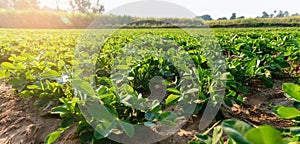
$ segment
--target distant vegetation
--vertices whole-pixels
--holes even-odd
[[[242,19],[224,20],[218,20],[206,21],[205,23],[211,27],[213,28],[220,27],[291,27],[300,26],[300,16],[288,16],[290,17],[285,17],[267,18],[248,18]]]
[[[74,13],[88,13],[86,12],[95,13],[100,13],[104,12],[104,7],[100,2],[100,0],[52,0],[47,3],[50,4],[56,8],[51,8],[47,6],[42,6],[41,0],[1,0],[0,3],[0,8],[6,9],[19,10],[26,10],[30,9],[39,10],[46,10],[59,12],[60,11],[66,11]]]
[[[96,22],[101,28],[118,28],[122,27],[129,28],[161,28],[159,27],[168,28],[176,27],[189,28],[206,27],[207,25],[212,28],[223,27],[283,27],[281,26],[287,27],[300,26],[300,16],[288,16],[286,12],[281,15],[281,11],[275,18],[273,15],[264,13],[262,17],[256,18],[245,18],[242,16],[237,16],[234,12],[229,20],[225,17],[218,20],[214,20],[208,15],[203,16],[190,19],[186,18],[142,18],[127,16],[101,15],[101,13],[85,12],[86,13],[74,12],[70,13],[62,11],[53,11],[30,9],[15,10],[15,9],[0,9],[0,20],[1,18],[0,28],[35,28],[58,29],[84,29],[88,27],[92,22]],[[138,23],[135,21],[142,21]],[[130,24],[134,22],[134,24]]]
[[[95,21],[101,28],[117,28],[128,25],[127,27],[132,28],[167,27],[201,27],[205,25],[203,20],[198,18],[189,19],[187,18],[142,18],[126,16],[102,15],[98,13],[76,13],[56,12],[52,12],[40,10],[14,10],[0,9],[0,20],[1,18],[0,28],[43,28],[66,29],[83,29],[88,27],[91,23]],[[144,21],[141,23],[129,24],[137,21]],[[164,22],[164,24],[158,23],[156,22],[159,21]]]
[[[64,29],[71,28],[85,28],[95,19],[100,15],[98,14],[68,14],[64,12],[49,12],[45,11],[25,10],[12,10],[0,9],[0,20],[1,18],[0,28],[66,28]]]
[[[299,16],[299,14],[298,13],[292,14],[291,14],[287,11],[278,10],[280,11],[274,10],[273,13],[268,13],[265,11],[262,12],[262,16],[258,16],[255,18],[280,18],[292,16]],[[205,20],[215,20],[208,14],[207,14],[200,16],[196,16],[197,18],[201,18]],[[236,13],[232,13],[232,14],[229,19],[231,20],[236,19],[242,19],[246,17],[244,16],[237,16],[237,14]],[[227,20],[227,17],[219,17],[221,18],[217,18],[216,20]]]
[[[261,16],[257,16],[256,18],[245,18],[245,16],[239,16],[235,13],[232,13],[232,14],[229,19],[226,17],[221,17],[214,20],[210,15],[206,14],[201,16],[196,16],[205,20],[207,25],[211,27],[288,27],[299,26],[300,24],[300,17],[298,13],[292,14],[291,14],[287,11],[278,10],[274,10],[273,13],[268,13],[265,11],[263,11]]]

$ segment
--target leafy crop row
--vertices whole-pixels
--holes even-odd
[[[226,120],[222,122],[222,124],[217,126],[218,122],[211,128],[207,131],[202,134],[196,135],[198,140],[190,142],[188,144],[196,144],[201,142],[205,144],[225,143],[225,142],[233,144],[251,144],[249,143],[256,144],[274,144],[272,143],[281,144],[295,144],[299,142],[299,134],[300,130],[299,123],[299,118],[300,114],[298,109],[299,107],[300,86],[296,84],[290,83],[285,83],[282,87],[285,93],[286,97],[293,99],[295,102],[294,104],[295,108],[293,107],[276,106],[274,109],[274,113],[279,117],[286,119],[291,119],[296,122],[296,126],[278,129],[278,130],[272,127],[267,125],[259,126],[254,128],[248,124],[244,122],[236,120]],[[222,136],[223,133],[227,134],[229,137],[228,139],[224,139]],[[213,131],[212,137],[208,136],[208,134],[212,129]]]
[[[201,29],[187,29],[188,34],[178,29],[162,29],[156,30],[150,29],[130,30],[122,29],[110,35],[113,30],[86,31],[72,30],[0,30],[0,46],[1,60],[0,78],[11,85],[23,98],[39,97],[34,105],[40,106],[52,114],[59,114],[62,119],[59,130],[48,135],[45,140],[48,144],[53,142],[68,128],[74,123],[78,125],[77,131],[81,142],[85,143],[90,141],[97,143],[116,130],[130,137],[135,135],[133,128],[130,124],[135,124],[154,127],[161,123],[172,126],[177,124],[177,119],[186,114],[173,112],[169,110],[172,106],[189,103],[195,106],[192,113],[197,114],[201,113],[206,103],[213,97],[218,95],[216,88],[225,86],[225,103],[230,106],[234,103],[243,104],[242,93],[249,91],[243,86],[255,80],[262,80],[267,87],[272,87],[273,79],[282,75],[299,76],[300,51],[299,46],[300,42],[299,29],[287,29],[252,29],[246,32],[237,30],[215,30],[216,39],[212,38]],[[159,85],[167,90],[165,98],[160,102],[156,100],[151,101],[147,98],[153,93],[150,88],[151,81]],[[97,115],[92,121],[85,119],[90,114],[96,114],[99,109],[108,110],[110,115]],[[92,100],[101,106],[90,108],[81,106],[88,105],[93,105]],[[186,85],[180,77],[187,79],[192,85]],[[185,96],[189,94],[198,101],[193,101]],[[172,51],[176,46],[180,51]],[[277,110],[285,110],[278,106]],[[192,62],[184,61],[189,58]],[[217,77],[220,81],[213,81]],[[93,96],[86,99],[86,95]],[[200,92],[195,97],[195,92]],[[103,123],[102,127],[97,126]],[[92,128],[97,127],[97,131]],[[216,48],[221,47],[220,51]]]

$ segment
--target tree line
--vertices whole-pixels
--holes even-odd
[[[37,9],[50,11],[54,11],[61,12],[61,11],[75,13],[96,13],[100,14],[104,12],[104,6],[101,2],[100,0],[55,0],[47,1],[52,4],[56,8],[51,8],[47,6],[41,6],[41,1],[39,0],[0,0],[0,8],[7,9],[23,10],[30,9]],[[262,16],[258,16],[255,18],[272,18],[281,17],[296,16],[300,15],[298,13],[292,14],[291,14],[287,11],[278,10],[274,10],[272,13],[268,13],[265,11],[262,12]],[[246,17],[244,16],[237,16],[236,12],[232,14],[229,18],[225,17],[221,17],[216,19],[219,20],[227,20],[242,19]],[[208,14],[204,14],[206,15],[198,16],[195,18],[200,18],[204,20],[215,20]]]
[[[54,0],[48,1],[56,8],[51,8],[47,6],[41,7],[41,1],[39,0],[0,0],[0,8],[7,9],[24,10],[31,9],[35,9],[55,11],[62,11],[76,13],[103,13],[104,11],[104,7],[100,0]]]
[[[278,10],[280,11],[274,10],[272,14],[271,12],[270,14],[265,11],[262,12],[262,16],[258,16],[255,18],[279,18],[291,16],[299,16],[299,15],[298,13],[292,14],[291,14],[287,11]],[[195,18],[200,18],[204,20],[215,20],[208,14],[204,14],[206,15],[198,16]],[[239,16],[238,18],[236,13],[232,13],[232,14],[229,19],[231,20],[238,19],[243,19],[246,17],[244,16]],[[228,18],[226,17],[219,17],[221,18],[217,18],[217,20],[228,20]]]

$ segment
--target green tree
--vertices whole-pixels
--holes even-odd
[[[102,13],[104,11],[104,7],[100,2],[100,0],[95,1],[91,2],[91,0],[70,0],[69,3],[70,6],[73,12],[78,13],[84,13],[89,12],[98,13]]]
[[[225,17],[221,17],[221,18],[216,19],[218,20],[227,20],[227,18]]]
[[[283,11],[281,9],[276,16],[277,17],[284,17],[285,16]]]
[[[231,15],[230,20],[236,19],[236,13],[232,13],[232,17]]]
[[[200,18],[204,20],[213,20],[210,15],[206,14],[207,15],[198,16],[195,18]]]
[[[273,14],[271,14],[271,18],[274,18],[276,15],[277,11],[275,9]]]
[[[100,2],[100,0],[98,0],[94,2],[91,7],[93,13],[100,13],[104,12],[105,8],[104,10],[104,4],[103,6]]]
[[[287,11],[284,12],[284,17],[288,17],[289,16],[289,12]]]
[[[270,16],[267,12],[263,11],[263,14],[261,18],[269,18]]]

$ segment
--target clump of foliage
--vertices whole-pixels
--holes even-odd
[[[236,120],[224,120],[221,125],[217,126],[217,122],[213,127],[209,129],[205,132],[196,136],[197,140],[189,142],[189,144],[197,144],[201,142],[205,144],[217,143],[248,144],[271,144],[275,143],[282,144],[293,144],[299,142],[299,129],[300,131],[299,122],[300,111],[297,109],[299,105],[300,90],[300,86],[296,84],[288,83],[283,83],[283,90],[285,93],[286,97],[290,98],[295,100],[295,108],[280,106],[276,106],[274,109],[274,113],[281,118],[287,119],[291,119],[296,122],[296,126],[286,128],[276,129],[271,126],[265,125],[259,126],[254,128],[248,124],[244,122]],[[224,138],[223,133],[229,136],[229,138]],[[213,131],[212,136],[209,136],[209,131]]]

